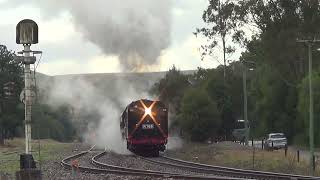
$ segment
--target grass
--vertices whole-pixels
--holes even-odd
[[[11,174],[13,174],[18,170],[20,169],[20,163],[19,161],[20,157],[19,155],[25,151],[25,146],[24,139],[20,138],[16,138],[12,140],[6,140],[4,146],[0,146],[0,172]],[[40,159],[42,161],[40,162],[51,160],[55,160],[58,158],[57,153],[58,152],[64,149],[70,149],[73,145],[69,143],[61,143],[53,140],[45,139],[44,140],[40,140],[40,158],[38,153],[39,145],[38,140],[36,140],[32,141],[32,152],[33,156],[38,163]]]
[[[309,166],[308,162],[305,160],[300,158],[300,162],[297,162],[296,154],[292,152],[288,152],[287,156],[285,156],[284,150],[267,151],[259,149],[255,149],[254,154],[254,167],[253,164],[253,150],[251,147],[247,147],[229,142],[227,143],[222,143],[209,145],[205,144],[189,143],[185,143],[181,149],[182,150],[167,151],[168,155],[171,156],[190,161],[198,162],[208,164],[238,168],[245,169],[251,169],[265,171],[277,172],[295,174],[310,175]],[[316,169],[315,175],[320,177],[320,164]]]

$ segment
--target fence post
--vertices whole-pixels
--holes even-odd
[[[287,157],[287,152],[288,148],[286,144],[285,146],[285,157]]]
[[[313,160],[312,164],[313,172],[315,171],[315,155],[313,155],[312,162]]]
[[[297,151],[297,160],[299,163],[300,159],[300,154],[298,149]]]
[[[253,167],[253,171],[255,168],[255,149],[254,145],[252,146],[253,150],[253,158],[252,156],[253,163],[252,161],[253,165],[252,163]],[[253,141],[252,140],[252,142],[253,142]]]

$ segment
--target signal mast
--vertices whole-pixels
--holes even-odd
[[[23,51],[17,53],[23,56],[17,56],[16,60],[21,62],[25,65],[24,72],[25,87],[21,95],[21,100],[25,105],[25,153],[20,154],[20,170],[16,174],[16,180],[25,179],[41,179],[41,171],[36,168],[36,164],[32,155],[31,150],[31,121],[32,115],[31,117],[32,109],[33,93],[31,85],[32,79],[30,66],[34,64],[36,60],[35,54],[43,53],[40,51],[32,51],[30,48],[32,44],[38,44],[38,25],[32,20],[28,19],[24,19],[17,24],[16,29],[16,44],[22,44],[24,47]]]

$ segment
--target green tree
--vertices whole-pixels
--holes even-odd
[[[253,121],[254,127],[253,125],[252,132],[257,136],[262,136],[268,133],[275,132],[284,132],[289,138],[290,141],[294,134],[293,129],[295,124],[291,122],[295,119],[296,112],[294,107],[296,103],[295,96],[295,89],[287,86],[284,82],[279,79],[277,75],[271,67],[265,65],[259,67],[255,69],[255,75],[248,89],[249,95],[249,99],[251,98],[252,103],[250,116]]]
[[[45,104],[41,104],[37,103],[33,106],[33,121],[32,125],[34,130],[33,137],[34,138],[41,138],[39,139],[47,138],[51,138],[60,141],[70,141],[74,138],[75,134],[75,127],[72,125],[71,120],[71,116],[70,109],[68,106],[64,105],[54,109],[49,106]]]
[[[173,114],[178,114],[180,111],[180,103],[184,95],[185,91],[190,85],[188,81],[188,76],[184,75],[180,70],[178,70],[174,65],[167,73],[164,78],[163,78],[158,82],[154,84],[150,91],[151,94],[156,95],[157,95],[160,100],[166,104],[170,106],[170,112]]]
[[[293,140],[302,127],[301,120],[297,111],[298,101],[298,86],[303,78],[305,77],[308,65],[306,48],[295,41],[298,39],[310,39],[319,38],[320,28],[320,15],[319,11],[320,7],[319,1],[315,0],[306,1],[292,0],[276,0],[272,1],[256,0],[248,0],[246,1],[240,1],[241,8],[245,23],[254,24],[258,31],[251,41],[246,45],[246,50],[242,55],[242,59],[256,62],[255,76],[249,85],[249,101],[251,105],[249,112],[249,118],[255,120],[254,134],[260,136],[270,132],[279,131],[285,132],[289,139],[289,142]],[[313,52],[314,58],[319,58],[319,52]],[[320,62],[315,62],[313,67],[319,67]],[[302,135],[298,138],[303,139]]]
[[[178,117],[179,123],[183,131],[187,133],[191,140],[196,141],[203,141],[211,137],[214,137],[220,126],[220,115],[218,111],[215,102],[211,101],[205,90],[201,89],[191,89],[186,92],[183,98],[182,103],[181,112]]]
[[[299,115],[295,123],[300,126],[299,127],[296,131],[296,135],[295,140],[297,143],[303,144],[307,144],[309,141],[309,78],[310,77],[306,76],[301,83],[299,87],[298,109]],[[316,146],[320,146],[320,116],[318,112],[320,112],[320,100],[319,102],[320,96],[320,73],[319,71],[314,73],[312,79],[313,79],[314,105],[314,130],[315,128],[314,135],[315,141],[314,141]]]
[[[204,86],[209,96],[217,105],[218,110],[221,116],[221,127],[219,130],[219,135],[224,136],[226,140],[231,138],[231,133],[234,127],[236,120],[241,118],[243,114],[242,84],[242,73],[239,73],[237,68],[238,62],[233,62],[227,69],[228,75],[224,81],[221,71],[223,70],[221,66],[211,71],[206,84]]]
[[[19,99],[19,95],[21,91],[23,86],[23,82],[22,75],[23,73],[22,64],[14,61],[14,53],[8,50],[6,46],[0,44],[0,144],[3,144],[6,137],[15,135],[16,130],[17,126],[22,125],[23,115],[23,109],[17,107],[20,103]]]
[[[244,32],[240,29],[243,25],[242,21],[239,20],[243,17],[238,14],[240,6],[230,0],[223,1],[221,0],[208,0],[209,4],[207,8],[204,12],[202,18],[203,20],[208,26],[201,28],[196,29],[195,35],[202,35],[207,38],[208,43],[201,46],[202,54],[202,60],[206,56],[211,56],[215,55],[217,51],[214,50],[218,47],[219,51],[221,47],[223,54],[223,77],[226,78],[226,64],[228,60],[226,56],[235,52],[235,48],[230,41],[239,42],[237,43],[244,41]],[[219,46],[219,42],[222,42],[222,46]]]
[[[310,0],[306,1],[294,0],[274,0],[270,1],[258,0],[248,0],[246,1],[241,1],[242,8],[246,15],[244,19],[246,23],[254,25],[257,29],[256,37],[251,41],[247,47],[247,51],[251,53],[250,55],[252,60],[268,64],[273,67],[276,74],[289,86],[297,86],[305,75],[307,68],[306,48],[295,41],[298,39],[310,39],[319,38],[320,28],[320,5],[318,0]],[[319,53],[314,53],[315,57],[319,57]],[[319,62],[315,62],[315,66],[319,66]]]

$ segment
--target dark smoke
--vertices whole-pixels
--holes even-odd
[[[8,0],[3,7],[24,5],[28,3],[40,8],[43,18],[53,18],[58,16],[60,12],[68,11],[72,17],[75,25],[83,34],[85,38],[95,44],[107,55],[117,55],[124,71],[142,71],[147,67],[156,64],[162,50],[168,47],[170,40],[171,12],[171,0],[80,0],[32,0],[28,1],[14,0]]]

